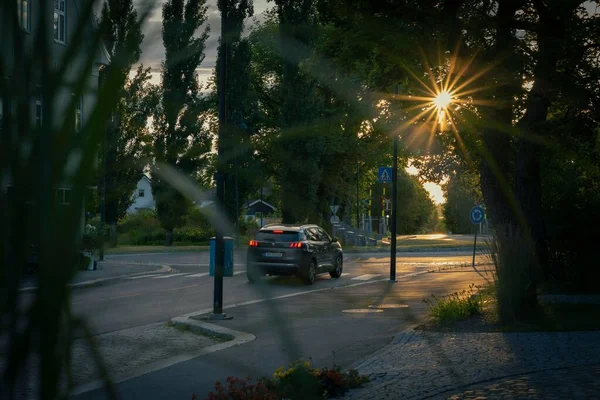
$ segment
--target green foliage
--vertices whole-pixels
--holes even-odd
[[[157,218],[156,212],[152,210],[139,210],[135,213],[126,215],[119,223],[117,230],[120,233],[125,233],[130,232],[136,230],[142,230],[144,229],[151,230],[160,228],[160,223]]]
[[[163,65],[161,90],[162,100],[154,112],[155,130],[153,153],[155,158],[152,186],[156,201],[157,214],[166,233],[166,244],[171,246],[173,239],[173,230],[183,225],[190,203],[183,195],[161,176],[161,166],[167,165],[189,177],[205,164],[204,155],[210,151],[210,138],[203,125],[202,113],[206,104],[201,94],[196,70],[204,58],[205,43],[208,37],[208,26],[199,36],[195,33],[207,18],[207,7],[204,0],[169,0],[163,6],[163,43],[165,47],[166,59]]]
[[[470,209],[477,203],[478,195],[477,196],[478,181],[477,177],[473,174],[462,173],[464,174],[454,174],[450,175],[447,182],[441,186],[447,199],[443,209],[444,220],[447,230],[455,234],[473,234],[473,226],[470,220]]]
[[[165,234],[156,212],[149,210],[141,210],[136,213],[128,215],[118,226],[119,238],[119,244],[124,245],[159,245],[164,243]],[[209,241],[209,239],[215,235],[214,229],[204,215],[195,207],[191,207],[187,215],[183,216],[182,226],[173,229],[173,241],[179,245],[186,244],[203,244]]]
[[[95,252],[99,250],[103,243],[103,238],[107,236],[108,231],[108,227],[104,224],[102,224],[99,217],[95,217],[86,222],[84,229],[82,239],[81,249]]]
[[[102,76],[111,73],[118,74],[125,84],[114,92],[117,102],[106,125],[106,131],[101,150],[102,164],[100,171],[102,175],[101,184],[105,193],[105,219],[109,225],[115,226],[117,221],[125,216],[126,211],[133,201],[132,194],[143,170],[141,159],[147,156],[143,143],[148,141],[148,132],[147,121],[158,101],[155,88],[148,84],[151,74],[140,65],[134,78],[129,77],[132,66],[139,61],[141,53],[141,44],[144,36],[137,21],[138,15],[131,0],[109,0],[103,4],[101,19],[106,28],[103,32],[103,40],[110,57],[110,63],[100,69]],[[116,245],[115,238],[111,238],[111,244]]]
[[[416,177],[409,175],[406,171],[398,169],[398,193],[397,216],[397,230],[398,234],[412,234],[423,233],[433,216],[435,206],[428,193],[421,184]]]
[[[106,171],[106,221],[110,224],[114,224],[123,218],[134,200],[133,194],[144,169],[144,165],[150,152],[146,145],[151,142],[148,120],[154,111],[159,101],[159,95],[157,87],[149,83],[151,76],[149,67],[145,69],[140,65],[132,78],[127,76],[120,100],[114,112],[107,130],[107,142],[109,146],[107,150]]]
[[[70,398],[74,384],[71,373],[72,343],[75,336],[84,338],[93,356],[93,362],[110,398],[118,398],[104,363],[91,337],[91,329],[83,318],[73,313],[70,285],[77,273],[77,263],[70,260],[80,250],[85,196],[89,187],[96,184],[99,151],[105,132],[105,126],[118,102],[117,94],[125,84],[125,77],[113,70],[104,71],[101,86],[97,79],[97,64],[104,62],[104,31],[109,28],[105,19],[97,30],[93,13],[94,2],[79,2],[79,7],[69,7],[69,25],[65,45],[56,45],[52,38],[52,2],[36,1],[36,12],[31,15],[31,35],[24,33],[18,25],[17,2],[1,2],[2,50],[0,54],[0,91],[2,97],[2,110],[0,142],[0,189],[0,314],[7,323],[0,324],[0,336],[5,341],[0,388],[3,398],[10,400],[20,396],[24,376],[32,376],[33,397],[47,399]],[[35,238],[38,258],[37,279],[38,290],[32,293],[21,292],[30,242],[22,238]],[[69,205],[60,204],[56,191],[58,187],[70,187]],[[35,121],[36,100],[41,99],[42,118]],[[75,116],[83,96],[84,112],[80,120]],[[10,199],[3,192],[11,184]],[[35,376],[29,375],[35,363]],[[143,5],[140,15],[147,14]]]
[[[423,300],[427,304],[429,316],[436,324],[445,325],[453,324],[459,321],[465,320],[482,313],[483,306],[481,296],[476,292],[482,288],[475,285],[471,284],[468,289],[453,293],[440,298],[433,295]]]

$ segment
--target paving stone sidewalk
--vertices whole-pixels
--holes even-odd
[[[347,393],[345,399],[445,399],[564,398],[581,399],[600,398],[600,331],[589,332],[485,333],[441,333],[410,330],[398,335],[392,343],[357,366],[360,373],[370,375],[371,381],[365,388]],[[551,387],[561,387],[560,391],[552,391]]]

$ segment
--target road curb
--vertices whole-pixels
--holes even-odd
[[[77,283],[69,284],[72,289],[82,289],[100,286],[108,281],[124,278],[150,274],[169,273],[173,271],[172,267],[164,265],[161,268],[151,271],[142,272],[122,275],[110,277],[102,278]],[[19,292],[26,293],[34,292],[39,288],[35,287],[27,287],[19,289]]]
[[[176,317],[171,319],[171,323],[176,326],[184,326],[189,329],[207,335],[211,335],[228,341],[203,348],[196,351],[171,357],[165,360],[156,361],[127,373],[112,378],[111,382],[115,385],[141,376],[153,372],[208,354],[250,342],[256,339],[255,335],[195,320],[185,317]],[[72,390],[71,395],[73,396],[99,389],[104,387],[105,382],[101,380],[97,380],[92,382],[78,386]]]
[[[252,334],[235,330],[218,325],[209,323],[194,319],[184,316],[171,318],[171,323],[176,326],[183,326],[191,330],[207,335],[211,335],[228,341],[215,346],[220,346],[225,345],[223,349],[247,343],[256,339],[256,336]]]

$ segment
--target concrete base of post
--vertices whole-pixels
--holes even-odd
[[[208,315],[201,318],[203,320],[229,320],[233,319],[233,316],[229,316],[225,313],[217,314],[212,313]]]

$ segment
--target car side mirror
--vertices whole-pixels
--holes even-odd
[[[332,237],[332,242],[338,242],[338,238],[336,237]]]

